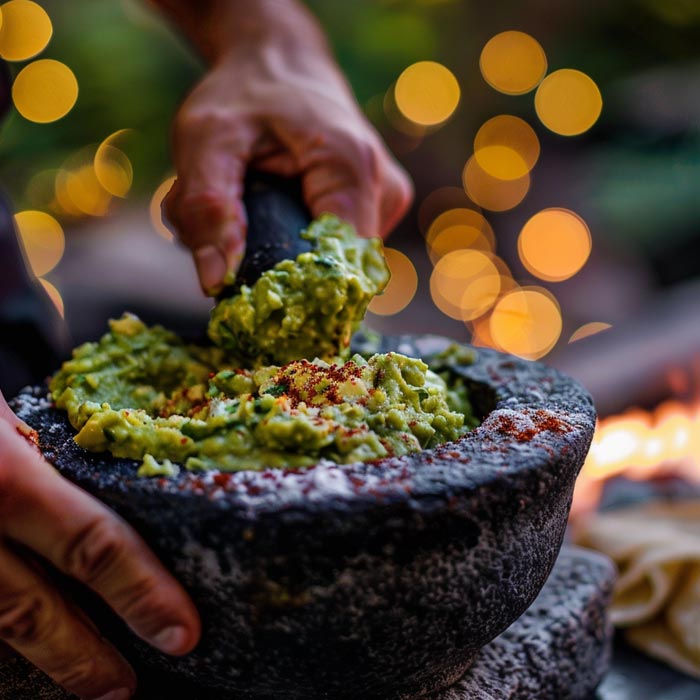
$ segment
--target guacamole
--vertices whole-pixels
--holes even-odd
[[[334,217],[326,216],[313,223],[306,234],[314,242],[314,251],[280,263],[233,299],[223,301],[213,310],[209,333],[216,346],[191,345],[160,326],[148,327],[131,313],[109,323],[110,331],[97,342],[81,345],[50,382],[50,390],[57,406],[67,411],[78,444],[91,451],[108,451],[115,456],[142,460],[139,476],[176,475],[181,464],[187,469],[256,470],[272,467],[303,468],[324,459],[339,463],[366,461],[422,450],[459,437],[475,425],[465,387],[458,384],[448,389],[444,379],[431,371],[423,361],[394,353],[347,357],[350,336],[360,320],[371,297],[385,286],[388,277],[379,242],[362,240]]]
[[[302,235],[312,243],[312,251],[300,255],[294,260],[283,261],[264,273],[252,287],[242,286],[240,293],[229,299],[222,300],[213,310],[209,327],[209,336],[214,343],[224,348],[245,367],[285,363],[302,358],[312,359],[316,357],[329,361],[348,355],[351,335],[358,327],[372,298],[386,287],[389,280],[389,272],[382,254],[381,240],[359,238],[352,227],[327,214],[314,221]]]

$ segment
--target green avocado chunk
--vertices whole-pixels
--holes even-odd
[[[327,213],[312,223],[302,236],[312,243],[312,251],[300,255],[294,260],[283,261],[264,273],[252,287],[242,286],[240,293],[229,299],[222,300],[213,311],[209,326],[209,335],[214,343],[226,349],[245,366],[260,366],[285,363],[302,358],[331,360],[348,356],[351,335],[358,329],[370,300],[385,288],[389,280],[389,272],[382,253],[382,242],[378,239],[364,239],[357,236],[353,228]]]
[[[277,265],[250,288],[243,287],[239,296],[222,302],[213,310],[209,333],[216,346],[191,345],[160,326],[148,327],[131,313],[109,323],[110,331],[97,342],[80,345],[49,383],[56,406],[65,410],[77,433],[74,440],[85,449],[143,461],[138,476],[174,477],[181,466],[193,470],[219,469],[229,471],[306,467],[325,459],[340,464],[406,454],[459,438],[476,424],[465,387],[457,383],[451,388],[421,360],[394,353],[347,358],[350,338],[372,297],[386,285],[388,276],[379,241],[359,239],[352,228],[327,215],[312,224],[307,234],[314,242],[314,251]]]

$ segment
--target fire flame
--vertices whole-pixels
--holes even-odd
[[[590,451],[584,464],[576,486],[572,511],[574,517],[595,507],[598,501],[605,480],[620,475],[636,480],[644,480],[666,473],[672,473],[692,481],[700,482],[700,400],[690,405],[674,400],[668,400],[652,411],[632,409],[622,414],[602,419],[597,425]]]

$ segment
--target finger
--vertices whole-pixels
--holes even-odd
[[[237,269],[243,254],[247,222],[242,201],[243,181],[247,165],[259,134],[258,128],[249,123],[212,115],[196,116],[184,112],[177,120],[174,132],[173,151],[179,186],[164,201],[167,216],[177,229],[179,238],[192,251],[202,287],[208,293],[215,292],[222,284],[227,271]]]
[[[407,212],[413,199],[413,185],[405,171],[395,162],[389,161],[382,178],[382,195],[380,209],[380,234],[383,238],[387,237]]]
[[[14,428],[15,432],[22,437],[37,450],[37,432],[31,428],[23,421],[17,417],[6,402],[0,391],[0,421],[4,422],[8,425]]]
[[[165,653],[184,654],[194,647],[200,635],[200,622],[196,609],[184,589],[164,568],[139,536],[122,520],[98,501],[64,479],[22,440],[11,440],[11,428],[0,422],[0,443],[4,446],[0,458],[0,475],[6,474],[4,488],[0,484],[0,513],[6,535],[48,559],[60,570],[90,586],[121,616],[138,635]],[[21,465],[8,478],[8,465]]]
[[[271,173],[285,177],[292,177],[299,174],[299,165],[294,155],[285,150],[280,150],[261,156],[257,156],[253,162],[253,166],[258,170]]]
[[[311,212],[315,217],[327,212],[333,213],[341,219],[352,224],[360,236],[370,237],[379,235],[379,215],[377,197],[377,192],[369,190],[359,179],[359,175],[352,164],[330,160],[315,165],[303,173],[302,179],[304,196]]]
[[[2,392],[0,392],[0,420],[4,420],[11,424],[16,425],[21,424],[21,422],[10,408],[4,398]]]
[[[380,190],[378,186],[379,162],[374,140],[352,130],[339,128],[329,133],[321,134],[303,129],[289,129],[273,121],[270,125],[279,140],[295,158],[301,175],[304,198],[313,216],[329,212],[354,225],[359,235],[368,237],[379,235],[379,200]]]
[[[136,680],[132,670],[116,650],[71,612],[68,606],[53,588],[4,545],[0,543],[0,638],[11,647],[69,691],[83,698],[103,698],[109,693],[115,693],[109,698],[124,700],[131,696],[136,685]]]

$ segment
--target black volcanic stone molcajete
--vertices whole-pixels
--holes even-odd
[[[537,598],[523,615],[498,637],[479,651],[473,664],[456,684],[445,690],[425,696],[426,700],[592,700],[591,695],[608,669],[613,628],[606,615],[616,574],[614,564],[603,555],[575,547],[565,547],[561,551],[550,576]],[[5,700],[77,700],[22,658],[0,659],[0,699]],[[230,700],[232,694],[203,689],[158,671],[152,672],[137,665],[139,685],[135,698],[139,700]]]
[[[38,433],[43,454],[67,477],[107,503],[133,525],[190,592],[203,618],[204,636],[196,651],[184,658],[165,657],[127,633],[118,643],[143,664],[180,674],[200,685],[222,690],[221,698],[306,700],[367,697],[389,700],[413,697],[449,686],[462,675],[480,648],[504,630],[527,609],[545,583],[560,548],[575,480],[592,438],[595,416],[590,397],[579,385],[549,367],[478,348],[475,363],[454,368],[469,383],[483,424],[460,440],[422,453],[365,464],[345,465],[321,464],[305,471],[271,470],[230,474],[185,472],[174,479],[138,479],[136,462],[87,453],[73,443],[73,432],[62,412],[53,410],[39,391],[23,392],[13,407]],[[382,347],[425,357],[442,339],[405,337],[382,340]]]

